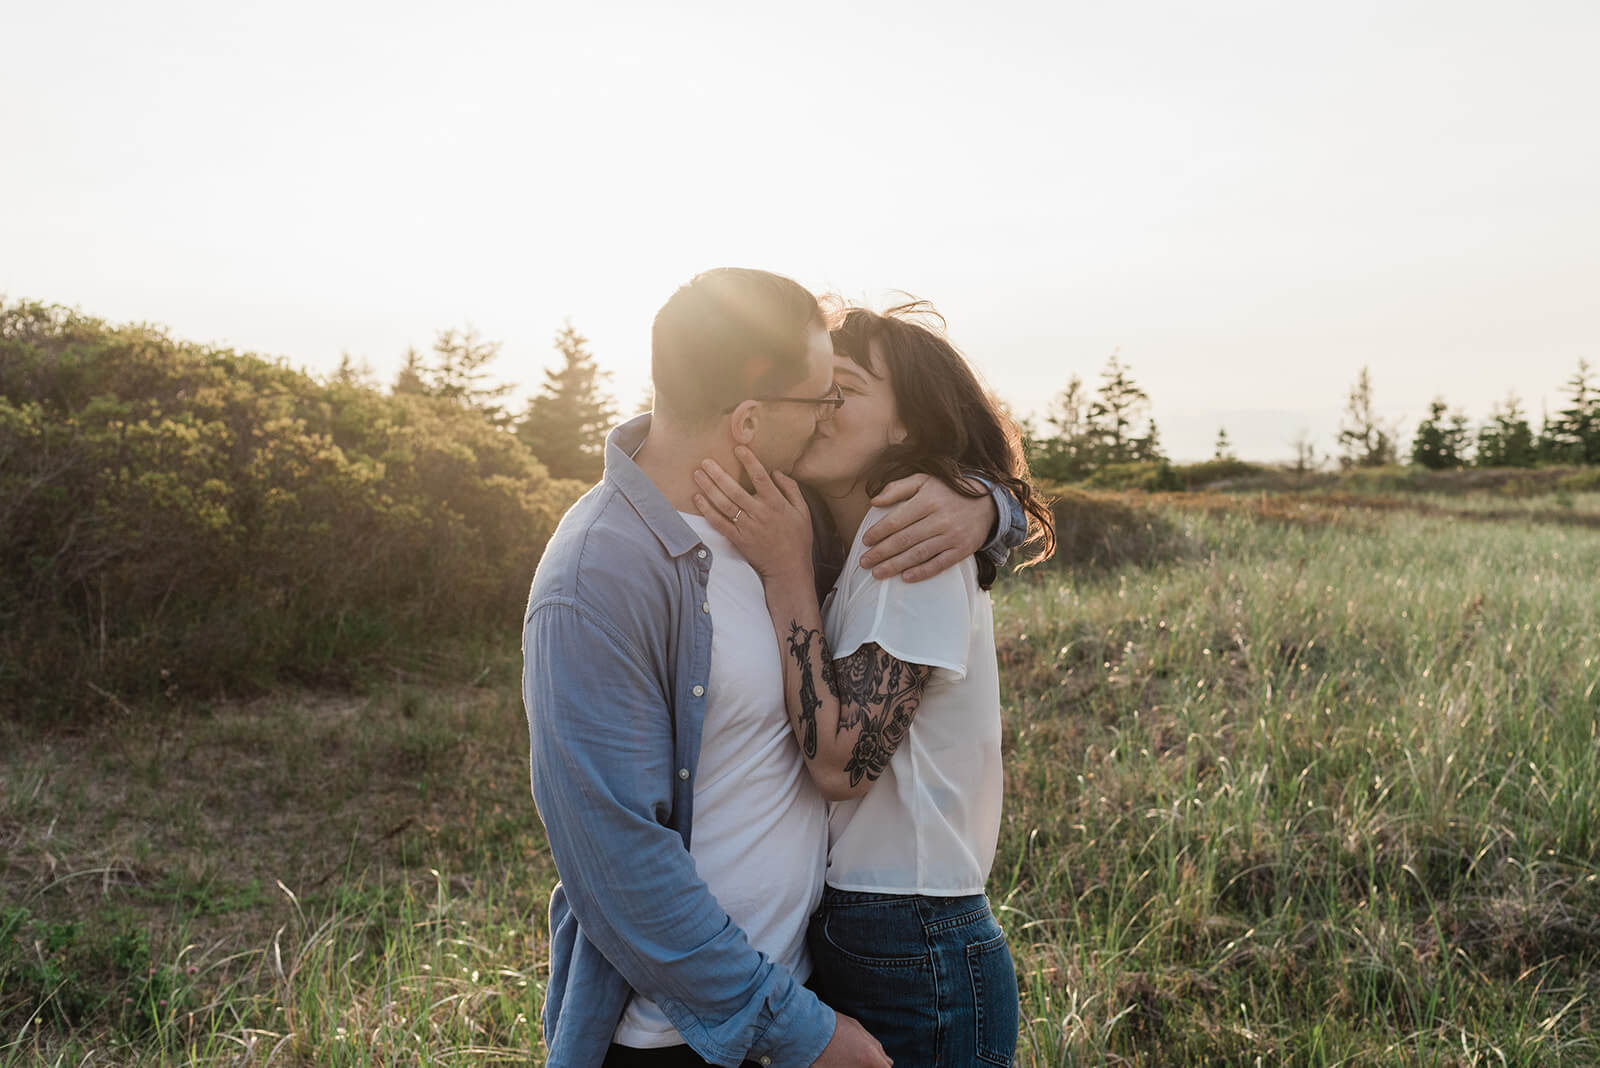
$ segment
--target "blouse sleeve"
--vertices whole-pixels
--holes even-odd
[[[973,602],[978,593],[975,562],[969,558],[935,576],[912,584],[900,578],[878,579],[869,572],[860,573],[847,594],[836,635],[830,635],[834,659],[842,659],[869,643],[875,643],[901,662],[930,666],[955,681],[965,677],[972,631]]]

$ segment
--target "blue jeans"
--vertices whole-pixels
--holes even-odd
[[[1014,965],[1003,933],[984,895],[948,898],[917,895],[881,895],[824,888],[822,904],[809,924],[808,941],[814,968],[813,982],[825,1003],[856,1018],[881,1043],[898,1068],[980,1068],[1012,1065],[1020,1011]]]

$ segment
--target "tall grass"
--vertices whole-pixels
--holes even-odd
[[[1177,565],[1093,585],[1009,584],[997,610],[1011,696],[1008,816],[992,895],[1005,902],[1023,971],[1030,1056],[1038,1063],[1121,1057],[1158,1063],[1550,1063],[1600,1058],[1588,1015],[1600,949],[1600,741],[1595,728],[1600,666],[1600,539],[1588,532],[1397,517],[1371,531],[1262,524],[1232,514],[1186,516],[1187,534],[1214,549],[1204,563]]]
[[[1007,806],[990,893],[1013,945],[1024,1002],[1020,1064],[1512,1065],[1600,1063],[1594,1016],[1600,987],[1600,535],[1580,527],[1367,513],[1339,523],[1266,517],[1246,500],[1233,509],[1162,506],[1155,522],[1118,528],[1158,533],[1163,552],[1105,574],[1024,573],[996,587],[996,618],[1006,702]],[[546,964],[541,915],[554,876],[527,790],[525,736],[510,660],[461,690],[391,687],[348,702],[304,699],[230,709],[154,732],[128,724],[77,740],[11,728],[2,742],[0,829],[7,865],[0,905],[29,912],[0,948],[0,1064],[433,1064],[540,1060],[537,1024]],[[99,942],[144,932],[149,949],[142,979]],[[51,929],[86,923],[53,958]]]

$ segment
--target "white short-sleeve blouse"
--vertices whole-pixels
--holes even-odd
[[[866,797],[830,806],[827,884],[843,890],[954,896],[982,893],[993,861],[1003,800],[999,690],[990,595],[978,587],[976,563],[970,558],[931,579],[909,584],[899,578],[879,580],[857,563],[864,550],[861,534],[887,512],[874,508],[862,522],[840,576],[823,607],[824,625],[837,660],[873,642],[900,660],[934,667],[908,735]]]

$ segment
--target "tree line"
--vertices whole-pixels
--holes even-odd
[[[1405,447],[1400,426],[1379,416],[1369,368],[1363,366],[1348,393],[1332,458],[1343,469],[1379,467],[1406,462],[1428,469],[1481,468],[1529,468],[1542,465],[1600,465],[1600,386],[1589,363],[1580,359],[1576,370],[1563,387],[1564,406],[1546,415],[1536,431],[1515,392],[1492,406],[1488,419],[1475,426],[1462,410],[1451,410],[1442,397],[1434,400]],[[1080,376],[1074,374],[1048,407],[1042,427],[1022,421],[1023,439],[1035,476],[1061,482],[1095,481],[1096,476],[1130,464],[1167,464],[1148,392],[1134,381],[1130,368],[1114,352],[1101,373],[1097,390],[1091,395]],[[1328,462],[1306,434],[1291,442],[1295,455],[1292,467],[1303,474]],[[1238,463],[1238,458],[1224,426],[1215,439],[1212,463]]]
[[[1363,367],[1348,394],[1334,453],[1323,456],[1306,434],[1291,442],[1294,470],[1304,473],[1334,460],[1343,469],[1385,466],[1406,461],[1426,469],[1532,467],[1544,464],[1600,465],[1600,387],[1588,362],[1582,359],[1564,388],[1566,403],[1535,430],[1515,393],[1493,406],[1487,420],[1475,426],[1466,414],[1437,397],[1405,446],[1401,429],[1378,414],[1369,367]],[[490,384],[484,366],[498,355],[499,344],[482,340],[472,330],[441,332],[427,357],[410,349],[392,390],[444,398],[478,408],[496,425],[511,429],[556,477],[595,482],[602,472],[604,435],[617,418],[617,406],[603,386],[609,374],[599,369],[585,339],[569,322],[555,335],[556,366],[546,370],[543,385],[519,414],[508,413],[499,403],[511,387]],[[1042,421],[1018,420],[1031,470],[1040,479],[1062,483],[1104,481],[1110,485],[1133,465],[1169,466],[1149,393],[1136,381],[1129,366],[1116,351],[1108,359],[1093,390],[1075,373],[1049,406]],[[1225,427],[1218,428],[1211,464],[1240,464]],[[1150,488],[1181,488],[1178,481],[1157,478]]]

